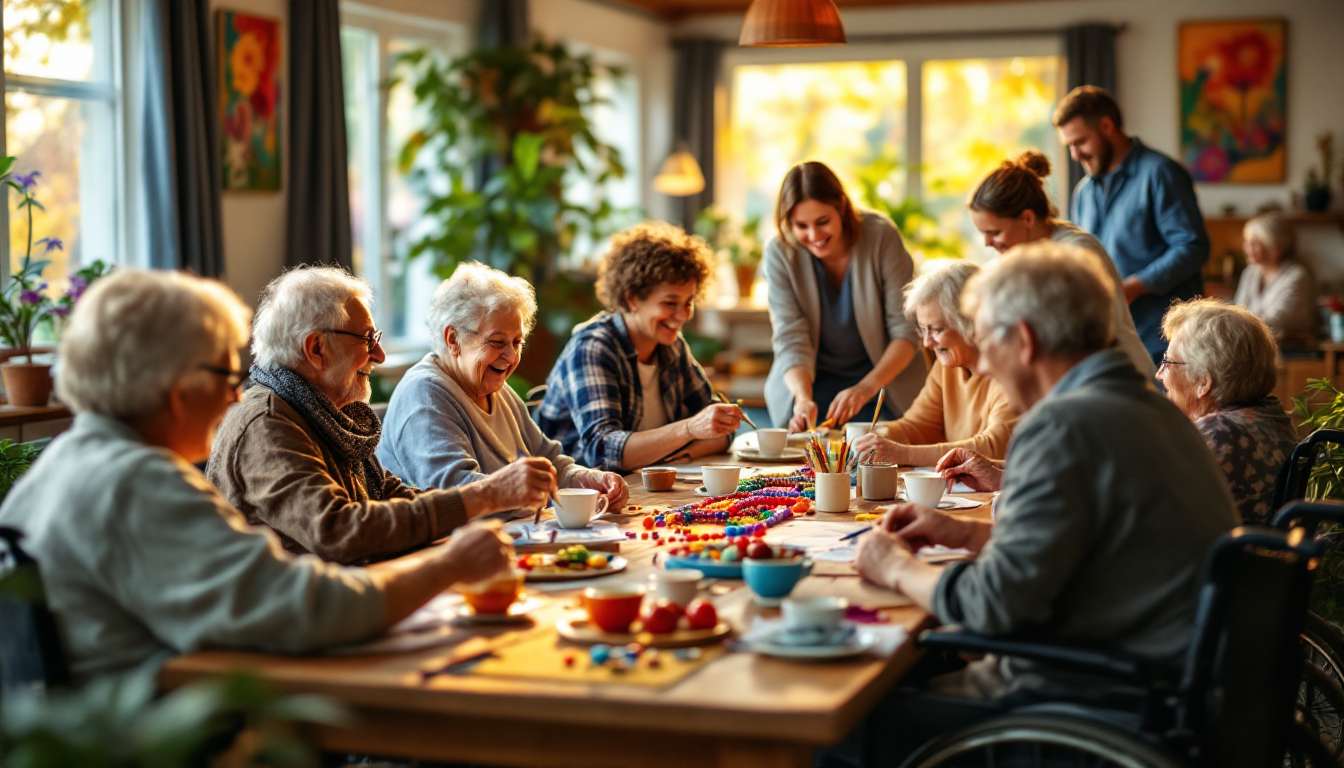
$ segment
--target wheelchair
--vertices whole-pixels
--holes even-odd
[[[929,631],[919,641],[926,648],[962,653],[988,653],[1038,662],[1108,680],[1140,693],[1129,707],[1108,709],[1087,703],[1028,704],[988,718],[928,742],[903,763],[904,768],[978,768],[1082,766],[1129,768],[1234,768],[1285,765],[1319,768],[1333,764],[1333,757],[1297,711],[1302,663],[1300,639],[1311,579],[1323,548],[1301,529],[1285,532],[1262,527],[1243,527],[1222,536],[1212,548],[1205,562],[1192,643],[1180,669],[1158,669],[1142,660],[1086,649],[980,636],[956,631]]]

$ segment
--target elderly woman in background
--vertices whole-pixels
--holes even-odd
[[[548,389],[537,417],[543,431],[563,443],[566,452],[589,466],[625,472],[652,464],[687,460],[727,451],[743,416],[739,406],[716,403],[706,374],[691,354],[680,330],[694,315],[694,308],[714,270],[713,254],[703,240],[667,224],[645,222],[615,236],[600,263],[597,296],[607,310],[576,328],[547,380]]]
[[[783,180],[776,208],[777,236],[767,244],[764,263],[773,333],[774,360],[764,388],[771,421],[795,431],[807,430],[824,416],[838,425],[851,420],[871,421],[877,391],[886,389],[885,407],[899,416],[916,398],[927,374],[924,358],[918,354],[913,324],[907,320],[901,295],[915,272],[913,262],[894,224],[886,216],[856,208],[833,171],[821,162],[806,162],[793,167]]]
[[[488,488],[508,489],[515,480],[504,471],[520,462],[543,464],[558,487],[587,487],[606,494],[612,511],[624,507],[629,491],[621,475],[585,468],[564,453],[560,443],[545,436],[529,416],[525,403],[506,383],[519,364],[526,337],[532,328],[538,307],[531,284],[476,262],[461,264],[435,292],[427,319],[435,350],[410,369],[394,391],[385,419],[385,434],[376,454],[386,467],[418,486],[446,488],[478,480]]]
[[[853,443],[853,455],[867,460],[866,454],[872,450],[874,461],[912,465],[930,465],[955,448],[966,448],[991,459],[1003,459],[1017,416],[999,383],[977,371],[980,351],[969,340],[973,331],[971,320],[964,315],[960,302],[964,286],[980,268],[969,261],[955,262],[917,278],[906,290],[905,307],[919,330],[924,347],[932,350],[937,358],[917,399],[900,419],[883,425],[885,436],[866,434]]]
[[[1298,441],[1296,432],[1280,401],[1271,392],[1276,382],[1278,350],[1269,327],[1250,311],[1212,299],[1199,299],[1174,305],[1163,319],[1163,334],[1171,343],[1158,373],[1170,399],[1194,421],[1227,476],[1230,489],[1243,522],[1265,524],[1273,512],[1272,499],[1277,476]]]
[[[369,638],[399,621],[454,582],[481,580],[509,566],[513,550],[494,525],[462,528],[449,544],[407,559],[363,569],[350,569],[287,554],[271,532],[251,527],[192,464],[208,457],[214,432],[225,412],[239,400],[239,347],[248,340],[248,311],[224,285],[179,273],[124,270],[97,282],[79,302],[62,337],[57,392],[77,414],[71,430],[57,437],[9,493],[0,509],[0,523],[23,531],[25,548],[41,563],[45,597],[60,626],[62,643],[75,683],[153,673],[169,656],[210,647],[304,654]]]
[[[1250,219],[1244,226],[1243,236],[1248,265],[1240,278],[1234,298],[1236,304],[1247,308],[1267,324],[1280,344],[1286,347],[1310,346],[1316,339],[1319,320],[1315,280],[1309,269],[1295,258],[1295,235],[1291,224],[1279,214],[1264,214]]]

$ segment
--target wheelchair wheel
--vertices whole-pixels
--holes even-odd
[[[1344,754],[1344,645],[1338,632],[1328,623],[1313,613],[1309,613],[1301,634],[1303,650],[1303,675],[1298,695],[1296,715],[1299,724],[1315,734],[1321,746],[1336,764],[1344,764],[1340,757]]]
[[[1075,718],[1035,714],[1011,714],[984,721],[943,737],[923,747],[903,764],[903,768],[1059,768],[1081,766],[1092,768],[1187,768],[1188,764],[1134,734],[1096,722]]]

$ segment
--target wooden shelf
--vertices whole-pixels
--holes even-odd
[[[72,418],[72,412],[62,404],[53,402],[45,406],[29,407],[12,406],[7,403],[0,403],[0,428],[7,427],[12,427],[41,422]]]

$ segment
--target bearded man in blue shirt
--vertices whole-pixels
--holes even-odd
[[[1062,141],[1088,174],[1074,190],[1071,215],[1074,224],[1098,237],[1123,277],[1123,290],[1140,337],[1157,364],[1168,346],[1161,333],[1161,319],[1173,301],[1190,299],[1203,293],[1202,268],[1209,258],[1210,244],[1189,173],[1179,163],[1124,133],[1119,106],[1109,92],[1094,86],[1081,86],[1071,91],[1060,103],[1052,119]]]

